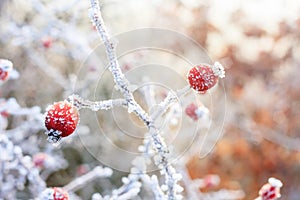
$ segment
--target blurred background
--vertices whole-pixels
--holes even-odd
[[[117,35],[140,28],[156,27],[179,32],[191,38],[204,48],[211,60],[222,63],[226,71],[226,77],[223,81],[226,93],[226,112],[222,138],[217,141],[216,145],[208,155],[200,158],[198,153],[188,155],[186,166],[190,175],[194,179],[203,177],[208,174],[217,174],[221,181],[219,185],[201,189],[201,192],[215,191],[221,188],[236,190],[243,190],[246,195],[244,199],[255,199],[260,188],[270,176],[278,178],[285,184],[282,190],[282,199],[297,200],[300,195],[300,78],[300,1],[275,0],[255,0],[249,1],[229,0],[225,1],[219,0],[204,1],[198,0],[161,0],[147,1],[129,0],[125,1],[113,0],[100,1],[104,18],[110,33]],[[93,59],[86,61],[92,50],[100,43],[88,17],[89,1],[57,1],[35,0],[24,1],[18,0],[9,1],[1,0],[0,5],[1,12],[0,43],[0,58],[10,59],[19,75],[18,79],[11,78],[0,87],[0,98],[7,99],[14,97],[22,107],[39,106],[43,111],[52,102],[64,99],[73,92],[75,84],[76,91],[84,96],[91,97],[85,91],[100,78],[94,74],[100,72]],[[58,147],[69,165],[47,176],[47,186],[63,186],[79,174],[87,171],[98,163],[80,143],[76,143],[79,139],[75,136]],[[100,181],[77,192],[84,199],[90,198],[91,192],[104,190],[98,185],[107,184],[106,191],[120,184],[119,178],[125,174],[120,171],[110,182]],[[46,136],[42,128],[31,135],[40,148],[32,152],[23,148],[23,153],[33,156],[40,151],[45,151]],[[136,55],[120,62],[123,70],[129,70],[142,55]],[[83,135],[93,131],[93,125],[83,119],[78,132]],[[20,120],[16,117],[8,116],[7,130],[17,127]],[[170,46],[185,55],[189,47],[175,42]],[[104,88],[112,86],[108,84],[97,88],[102,91],[100,99],[109,97]],[[82,63],[87,66],[84,77],[77,80],[78,71],[82,70]],[[105,118],[105,114],[100,113],[98,117]],[[182,70],[183,77],[187,71]],[[117,155],[109,155],[117,159]],[[100,53],[105,59],[105,53]]]

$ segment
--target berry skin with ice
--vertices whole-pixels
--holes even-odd
[[[201,64],[196,66],[191,69],[190,70],[187,76],[190,86],[196,91],[202,93],[204,93],[209,89],[216,85],[218,78],[222,78],[225,77],[225,72],[223,67],[220,63],[216,62],[213,66],[211,66],[207,64]]]
[[[68,136],[74,132],[76,128],[79,121],[79,113],[77,108],[70,103],[66,101],[62,101],[64,102],[58,102],[53,104],[48,107],[46,112],[45,115],[45,126],[47,130],[48,138],[49,141],[54,143],[58,141],[63,137],[64,137]]]

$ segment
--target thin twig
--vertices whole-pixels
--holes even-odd
[[[158,130],[155,126],[152,119],[148,115],[135,100],[132,93],[128,88],[129,85],[127,80],[121,70],[116,56],[114,44],[111,42],[106,30],[102,16],[100,10],[99,4],[97,0],[91,0],[90,17],[94,26],[95,26],[104,44],[110,65],[109,69],[113,76],[116,85],[123,95],[127,103],[128,108],[128,112],[134,112],[144,123],[148,127],[154,149],[156,150],[159,156],[159,161],[158,165],[161,169],[161,172],[165,174],[165,181],[168,188],[168,194],[167,192],[168,199],[176,199],[176,192],[174,188],[176,186],[177,180],[174,179],[173,176],[176,172],[174,168],[170,164],[168,160],[167,155],[169,151],[166,144],[163,139],[158,133]]]

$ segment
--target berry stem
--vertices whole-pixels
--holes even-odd
[[[188,85],[183,88],[176,91],[176,93],[173,91],[168,92],[168,94],[166,98],[160,103],[159,104],[159,109],[155,110],[155,112],[151,115],[151,119],[155,122],[157,118],[163,114],[173,102],[177,101],[175,100],[183,96],[188,92],[191,90],[190,86]]]
[[[183,88],[176,91],[177,96],[179,97],[183,96],[190,91],[191,88],[190,85],[188,85],[184,87]]]

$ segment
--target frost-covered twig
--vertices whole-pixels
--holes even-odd
[[[112,170],[109,168],[105,168],[98,166],[91,171],[77,178],[71,182],[66,185],[63,189],[69,192],[73,192],[81,188],[86,184],[100,177],[110,177],[112,174]]]
[[[121,70],[116,56],[114,44],[111,42],[104,23],[100,10],[100,8],[99,4],[97,0],[91,0],[90,17],[94,26],[95,26],[104,44],[109,62],[109,69],[111,72],[115,82],[116,86],[116,88],[120,90],[122,93],[127,102],[128,110],[128,112],[134,112],[148,127],[151,122],[150,118],[147,114],[134,99],[133,95],[129,89],[129,83],[125,76],[124,75]]]
[[[128,81],[125,77],[120,68],[117,59],[115,51],[115,46],[110,40],[109,36],[106,30],[102,17],[99,4],[97,0],[91,0],[90,18],[91,18],[93,24],[96,28],[104,44],[109,61],[110,65],[109,68],[113,76],[115,83],[117,87],[122,93],[127,102],[128,110],[130,112],[134,112],[144,123],[148,127],[152,142],[152,147],[157,151],[156,163],[160,169],[161,173],[165,175],[165,184],[168,189],[167,194],[168,199],[179,199],[181,196],[177,196],[177,192],[181,190],[174,187],[181,187],[177,185],[178,177],[179,177],[175,169],[170,164],[168,158],[169,151],[166,144],[161,136],[158,134],[159,130],[155,126],[152,119],[149,116],[134,99],[133,95],[129,89]]]
[[[102,101],[92,101],[84,99],[77,95],[72,95],[68,97],[68,100],[71,104],[80,109],[83,108],[85,108],[93,110],[93,111],[106,110],[110,109],[116,106],[126,106],[127,104],[127,102],[123,99],[106,100]]]
[[[145,185],[149,185],[152,190],[155,200],[159,200],[164,199],[164,194],[159,184],[159,183],[158,179],[156,175],[152,175],[151,178],[149,175],[145,174],[141,176],[141,178],[143,182]]]
[[[0,133],[0,150],[1,154],[0,161],[0,199],[16,199],[16,190],[23,190],[25,186],[27,181],[29,181],[29,187],[32,194],[34,196],[45,189],[46,185],[39,175],[38,169],[34,167],[30,157],[28,156],[24,156],[20,147],[13,144],[4,134]]]
[[[134,198],[140,191],[141,185],[142,184],[134,179],[130,179],[124,178],[122,180],[124,184],[123,186],[118,189],[113,191],[112,194],[113,195],[109,197],[109,196],[104,197],[104,199],[115,200],[128,200]]]

